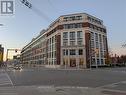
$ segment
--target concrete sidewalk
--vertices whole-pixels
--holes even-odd
[[[105,94],[101,94],[100,91],[101,90],[96,90],[91,88],[85,87],[61,87],[45,86],[19,86],[17,87],[0,87],[0,95],[103,95]]]
[[[95,88],[81,87],[62,87],[46,86],[14,86],[12,87],[0,87],[0,95],[126,95],[126,92],[123,92],[106,89]]]

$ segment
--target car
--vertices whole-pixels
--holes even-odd
[[[21,70],[21,67],[19,66],[15,66],[14,69],[17,70]]]

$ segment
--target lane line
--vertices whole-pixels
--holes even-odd
[[[18,93],[0,93],[0,95],[18,95]]]
[[[117,92],[124,93],[126,94],[126,91],[117,90],[109,89],[100,89],[104,91],[104,90],[109,91]]]
[[[12,81],[7,73],[6,74],[6,75],[8,78],[12,86],[14,86]]]
[[[94,87],[97,88],[102,88],[110,86],[109,87],[112,85],[115,85],[123,82],[124,81],[120,81],[118,82],[114,82],[116,83],[107,84],[102,86]]]
[[[0,86],[5,85],[9,85],[10,83],[11,82],[7,83],[0,83]]]

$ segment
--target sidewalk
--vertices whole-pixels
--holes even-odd
[[[104,95],[106,94],[102,94],[100,91],[100,89],[98,90],[92,88],[84,87],[61,87],[45,86],[18,86],[16,87],[0,87],[0,95]]]
[[[62,87],[46,86],[17,86],[13,87],[0,87],[0,95],[126,95],[126,91],[120,91],[116,90],[104,89],[96,88],[80,87]]]

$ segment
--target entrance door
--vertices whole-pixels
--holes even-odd
[[[76,67],[76,59],[70,59],[70,67]]]

